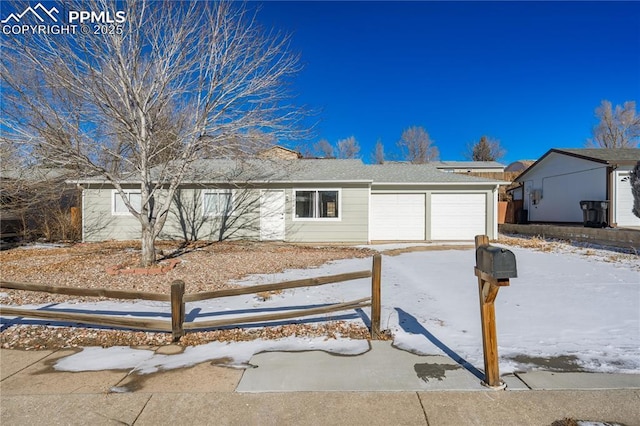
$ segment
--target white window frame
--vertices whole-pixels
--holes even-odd
[[[116,211],[116,204],[119,196],[121,199],[119,192],[114,189],[111,196],[111,214],[115,216],[133,216],[131,212],[130,212],[127,207],[127,211]],[[130,201],[130,194],[136,194],[140,196],[140,206],[133,205],[134,209],[140,212],[142,206],[141,191],[140,189],[126,189],[122,191],[128,196]],[[126,208],[126,204],[122,201],[123,206]]]
[[[292,221],[321,222],[338,222],[342,221],[342,188],[294,188],[292,196]],[[337,192],[338,208],[337,217],[318,217],[319,212],[318,195],[316,195],[316,202],[314,206],[314,217],[296,217],[296,196],[297,192],[316,192],[316,194],[320,192]]]
[[[235,194],[233,190],[227,189],[212,189],[208,190],[202,190],[202,213],[203,217],[232,217],[235,213]],[[229,213],[225,215],[220,212],[210,212],[206,211],[207,205],[206,199],[207,195],[219,195],[221,194],[230,196],[230,208]]]

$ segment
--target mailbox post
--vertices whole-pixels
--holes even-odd
[[[498,357],[494,302],[501,286],[510,286],[509,279],[517,277],[515,257],[511,251],[497,247],[490,246],[488,236],[484,235],[475,236],[476,258],[475,274],[478,278],[483,346],[485,380],[483,384],[493,389],[504,389],[505,385],[500,379]]]

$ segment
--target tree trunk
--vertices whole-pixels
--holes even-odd
[[[153,265],[156,263],[155,248],[155,240],[154,233],[152,228],[147,226],[143,226],[142,229],[141,246],[142,244],[141,263],[141,267],[148,267]]]

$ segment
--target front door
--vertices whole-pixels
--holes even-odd
[[[261,192],[260,213],[260,239],[264,241],[285,240],[285,190],[264,190]]]

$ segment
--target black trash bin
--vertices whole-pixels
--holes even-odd
[[[585,200],[579,202],[583,213],[583,225],[587,227],[599,228],[608,226],[607,219],[607,212],[609,205],[609,201],[600,200],[598,201],[593,201]]]
[[[518,209],[516,212],[516,223],[519,224],[528,224],[528,210],[526,209]]]

